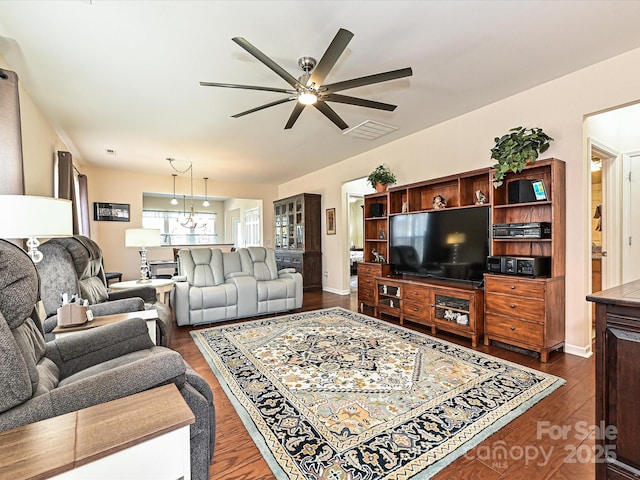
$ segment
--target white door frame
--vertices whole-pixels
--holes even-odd
[[[620,182],[622,175],[622,155],[614,149],[601,143],[589,137],[588,142],[588,158],[590,163],[593,154],[603,159],[602,164],[602,245],[603,256],[602,261],[602,290],[621,284],[622,275],[622,190]],[[590,228],[588,240],[591,246],[592,240],[592,233]],[[589,182],[589,200],[591,197],[591,182]],[[591,273],[591,262],[589,262],[589,270]]]
[[[633,254],[638,251],[638,243],[640,240],[638,237],[632,238],[632,233],[638,229],[637,225],[632,230],[632,222],[638,221],[638,207],[637,203],[638,193],[637,189],[638,181],[637,171],[640,166],[640,151],[632,151],[623,154],[622,198],[623,212],[621,235],[622,261],[622,282],[624,283],[638,279],[637,270],[637,255]],[[632,161],[634,168],[634,179],[631,178],[632,166]],[[633,247],[631,243],[633,240]]]

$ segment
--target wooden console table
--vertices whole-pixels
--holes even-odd
[[[193,414],[175,386],[170,384],[155,389],[20,427],[0,433],[0,473],[3,478],[31,480],[49,478],[68,480],[130,478],[155,480],[166,479],[190,478],[190,440],[189,425],[196,421]]]
[[[596,310],[596,432],[596,479],[640,479],[640,450],[637,445],[640,434],[640,413],[638,413],[638,399],[640,393],[640,322],[640,279],[620,286],[588,295],[587,300],[595,302]]]

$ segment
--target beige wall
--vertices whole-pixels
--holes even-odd
[[[504,134],[508,129],[519,125],[541,127],[555,139],[545,156],[559,158],[567,162],[567,211],[571,212],[567,217],[566,338],[567,350],[573,353],[587,355],[591,353],[591,333],[588,303],[584,299],[590,288],[590,248],[588,233],[591,223],[587,189],[589,172],[583,121],[584,115],[640,100],[640,48],[632,51],[417,133],[282,185],[278,196],[283,197],[306,190],[307,185],[318,185],[314,192],[322,195],[323,208],[341,205],[342,183],[368,174],[377,164],[386,162],[398,177],[398,185],[492,165],[489,153],[494,137]],[[345,227],[335,236],[323,236],[323,270],[329,273],[323,288],[336,291],[348,291],[348,276],[344,256],[338,254],[348,247],[347,231]],[[342,224],[343,212],[337,211],[338,226]]]

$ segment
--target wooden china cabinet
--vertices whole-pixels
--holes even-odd
[[[317,194],[304,193],[274,201],[275,243],[275,254],[278,269],[287,268],[293,268],[303,275],[303,286],[304,290],[321,289],[322,285],[321,232],[321,195]]]

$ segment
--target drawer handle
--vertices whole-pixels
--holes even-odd
[[[513,331],[515,331],[516,328],[514,326],[510,326],[510,330]]]
[[[420,311],[419,310],[417,307],[415,307],[412,309],[416,312]]]
[[[510,289],[512,289],[512,290],[516,288],[516,286],[514,285],[510,285]]]
[[[514,308],[516,308],[516,306],[517,305],[513,304],[508,305],[513,309]]]

